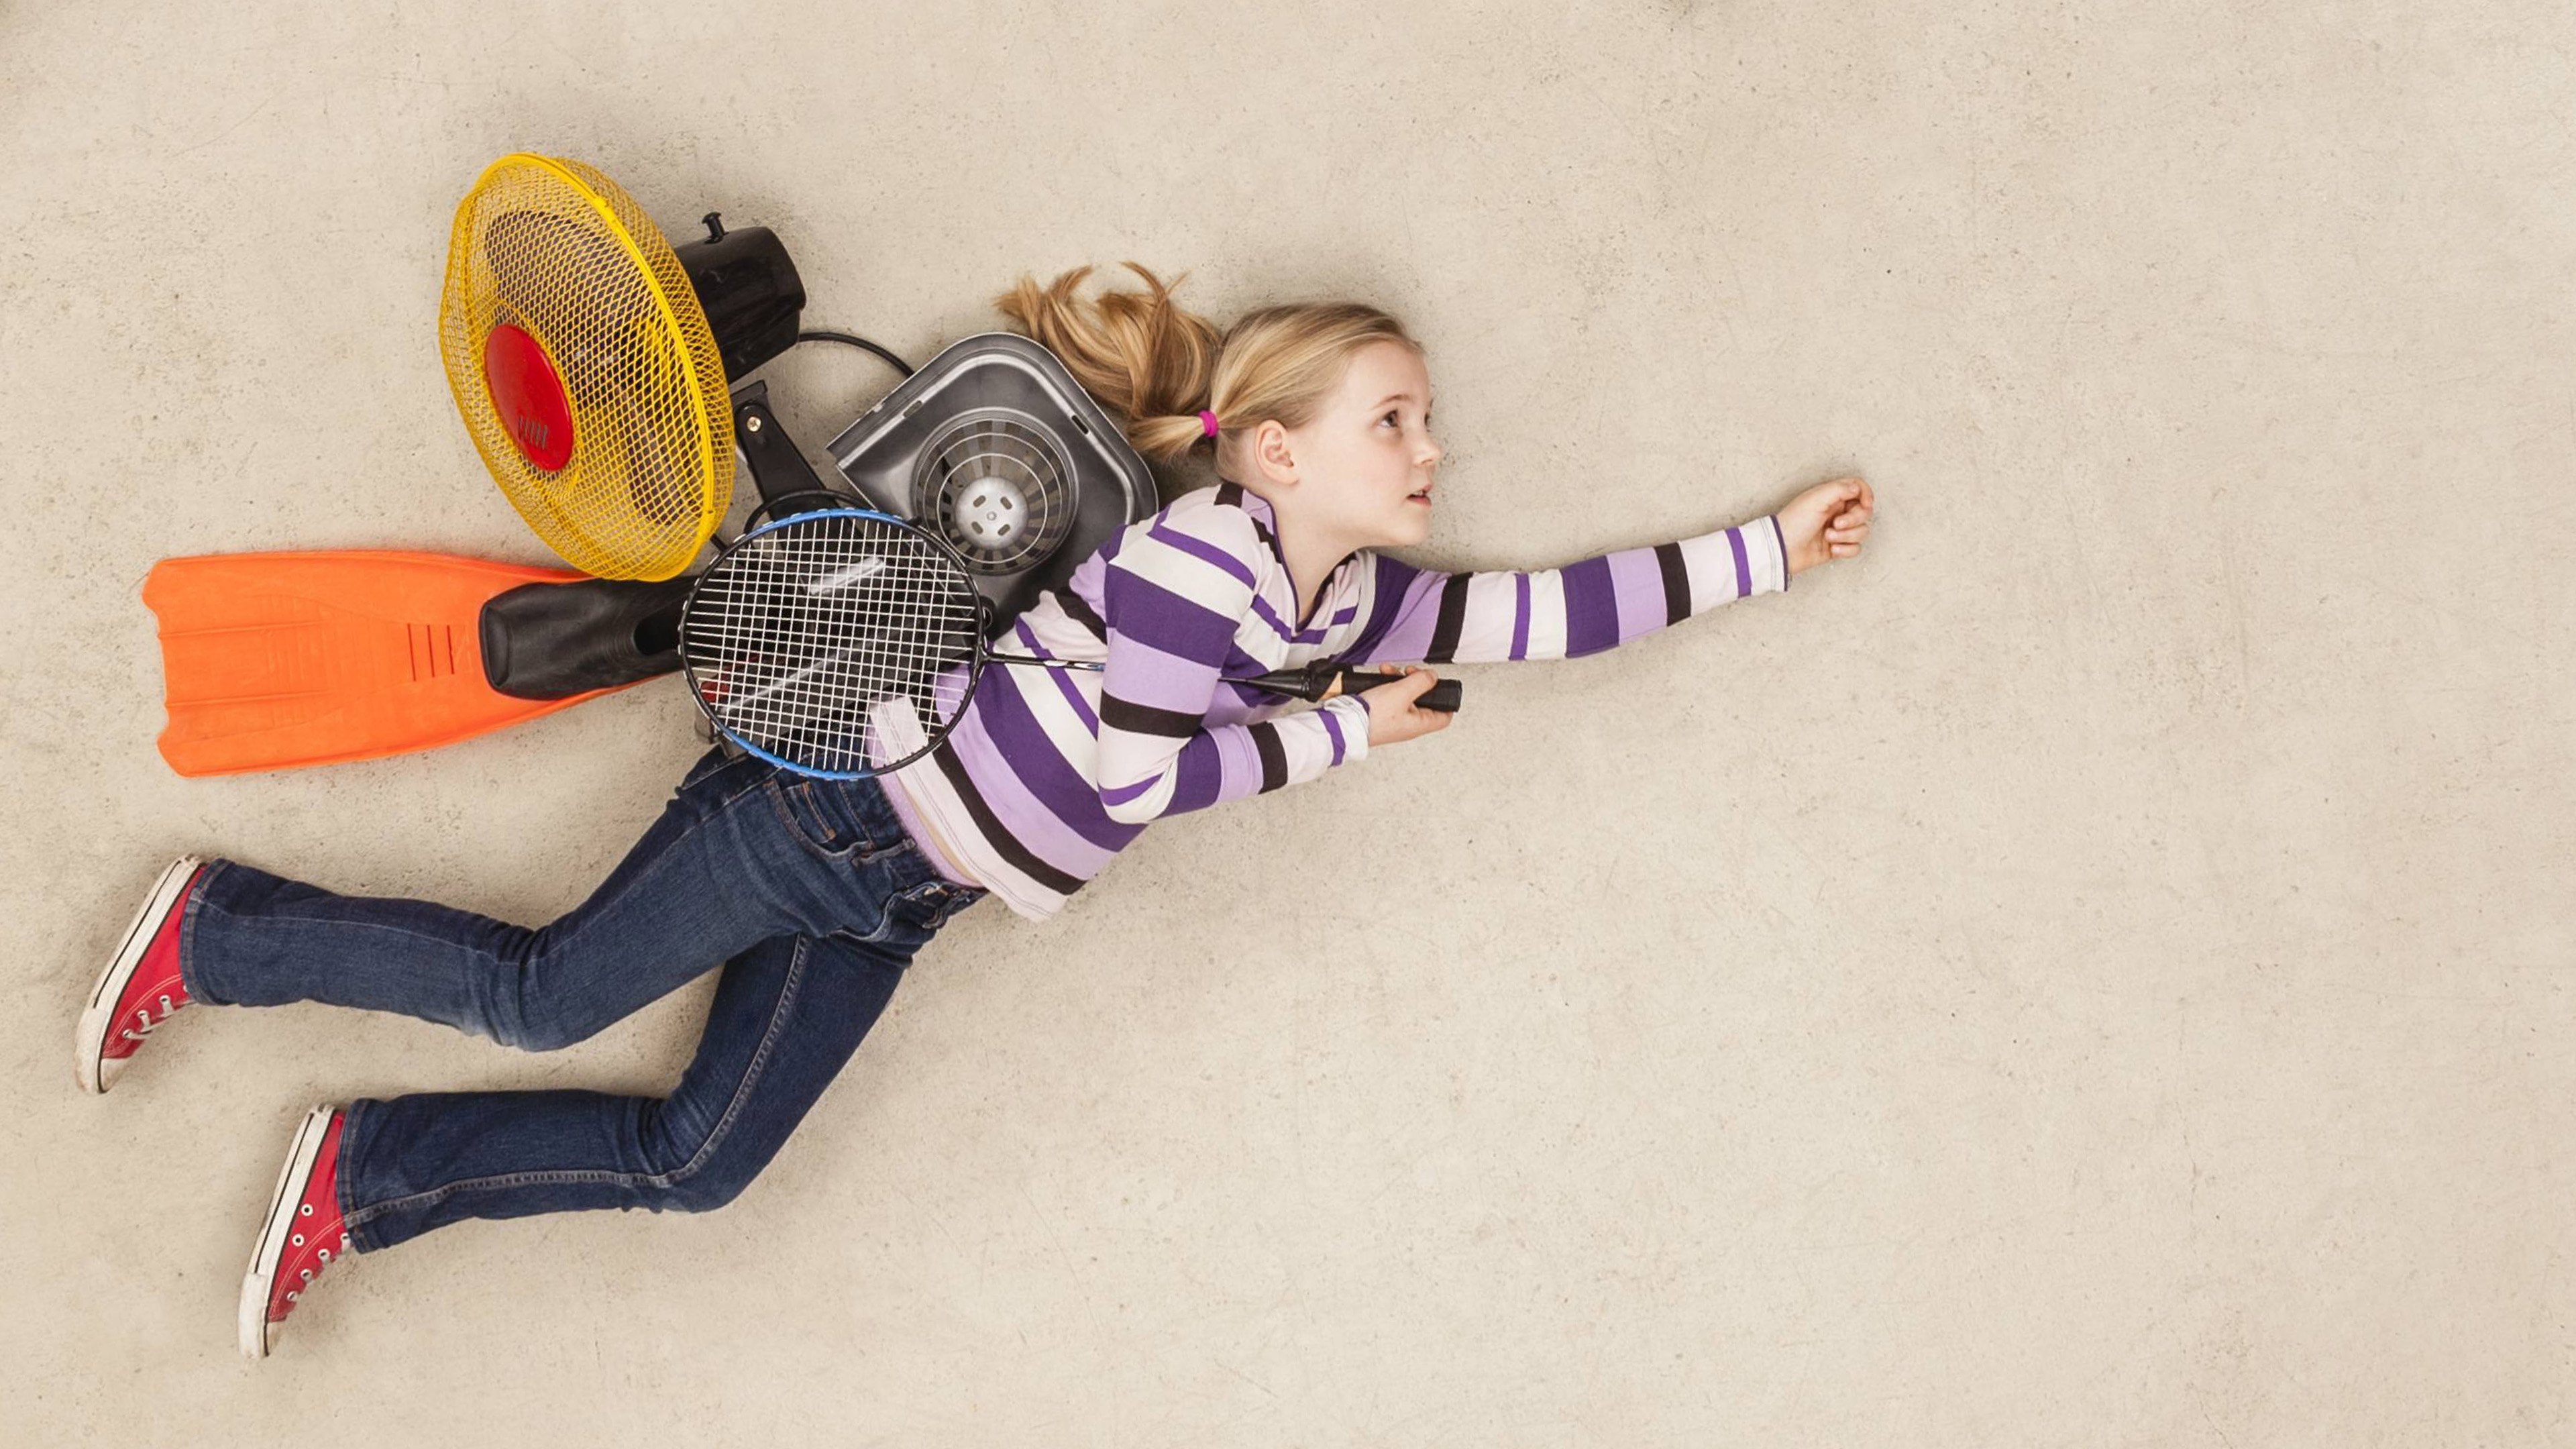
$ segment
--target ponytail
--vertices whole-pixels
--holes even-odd
[[[1222,334],[1204,318],[1179,306],[1170,295],[1186,273],[1169,285],[1132,260],[1124,264],[1145,280],[1150,293],[1101,291],[1087,316],[1073,291],[1093,268],[1075,267],[1042,288],[1025,275],[994,303],[1019,329],[1060,358],[1088,393],[1125,417],[1127,438],[1148,459],[1173,464],[1208,436],[1200,413],[1213,412],[1222,431],[1247,430],[1268,419],[1294,429],[1310,421],[1345,372],[1352,354],[1375,341],[1391,341],[1422,350],[1391,315],[1360,303],[1302,303],[1268,307],[1247,314]]]

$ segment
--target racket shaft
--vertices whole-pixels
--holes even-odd
[[[1220,676],[1224,681],[1317,702],[1345,694],[1353,694],[1401,679],[1401,675],[1318,662],[1300,670],[1283,670],[1252,677]],[[1435,683],[1414,702],[1416,708],[1454,714],[1461,706],[1461,682],[1446,678]],[[1060,660],[985,653],[985,663],[1024,664],[1055,668],[1106,671],[1104,662]]]

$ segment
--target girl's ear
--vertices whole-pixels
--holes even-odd
[[[1298,469],[1290,448],[1290,441],[1286,430],[1276,419],[1266,419],[1257,426],[1250,440],[1254,463],[1263,479],[1280,486],[1292,485],[1297,481]]]

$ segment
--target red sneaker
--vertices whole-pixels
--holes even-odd
[[[336,1197],[337,1168],[344,1109],[328,1104],[317,1106],[300,1126],[276,1187],[271,1209],[259,1235],[239,1299],[238,1320],[240,1348],[253,1360],[265,1357],[273,1347],[286,1317],[336,1255],[345,1257],[351,1249]]]
[[[84,1091],[104,1094],[153,1030],[189,1001],[179,970],[179,937],[188,893],[204,869],[200,859],[184,856],[172,863],[157,881],[98,980],[75,1033],[75,1075]]]

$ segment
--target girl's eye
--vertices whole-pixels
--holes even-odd
[[[1391,424],[1395,422],[1398,416],[1396,412],[1391,411],[1380,420]]]

